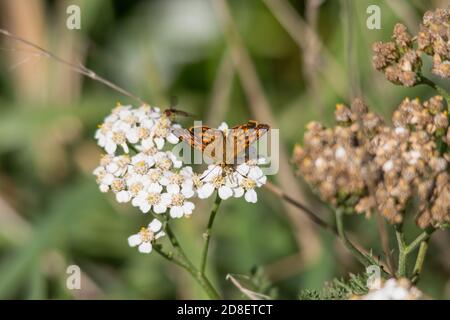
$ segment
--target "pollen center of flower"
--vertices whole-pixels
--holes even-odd
[[[136,173],[143,175],[147,173],[149,168],[146,162],[144,161],[140,161],[136,163],[134,167]]]
[[[203,184],[203,182],[198,174],[195,174],[192,176],[192,180],[195,187],[198,188],[202,186]]]
[[[119,165],[119,167],[123,168],[129,164],[130,163],[130,159],[128,155],[122,155],[124,156],[119,156],[121,157],[117,160],[117,164]]]
[[[224,184],[224,177],[222,175],[218,175],[214,177],[211,182],[215,187],[216,188],[218,188]]]
[[[184,181],[184,177],[180,174],[175,174],[171,176],[169,180],[173,184],[181,185]]]
[[[160,179],[162,175],[160,171],[159,170],[155,170],[153,171],[149,174],[149,178],[151,182],[158,182]]]
[[[113,135],[112,140],[117,144],[122,144],[126,142],[126,138],[124,133],[122,132],[114,132]]]
[[[253,180],[248,178],[244,178],[241,183],[241,186],[245,189],[247,190],[255,188],[256,184],[257,183]]]
[[[142,128],[139,128],[139,130],[138,134],[140,139],[145,139],[149,137],[150,135],[150,130],[144,127],[140,127]]]
[[[142,227],[139,233],[139,234],[141,238],[142,242],[149,242],[153,241],[154,237],[154,233],[150,230],[147,228]]]
[[[159,193],[149,193],[147,197],[147,200],[149,204],[154,205],[158,204],[160,202],[161,196]]]
[[[170,169],[172,166],[172,161],[169,159],[164,159],[160,161],[159,161],[157,165],[158,167],[159,168],[165,171],[170,170]]]
[[[100,164],[102,166],[106,166],[111,163],[113,157],[111,155],[107,154],[108,155],[104,155],[101,157]]]
[[[185,198],[182,194],[175,194],[174,196],[173,194],[172,201],[172,206],[182,206],[184,202]]]
[[[99,128],[102,133],[105,134],[109,131],[111,130],[111,126],[109,124],[105,123],[104,123],[100,125],[99,124]]]
[[[111,188],[114,192],[118,192],[124,190],[126,186],[125,180],[123,179],[116,179],[112,182],[111,187]]]
[[[161,125],[156,127],[154,133],[155,131],[155,136],[160,137],[166,137],[168,135],[168,131],[169,131],[167,127]]]
[[[143,188],[143,184],[139,182],[132,184],[129,189],[130,189],[131,192],[135,195],[139,193]]]
[[[148,149],[144,150],[144,154],[147,155],[151,156],[155,155],[158,151],[157,148],[153,147],[149,147]]]

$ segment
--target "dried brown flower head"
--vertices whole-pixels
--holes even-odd
[[[324,200],[336,206],[356,206],[359,200],[366,195],[368,190],[364,173],[368,167],[366,147],[366,141],[371,132],[375,132],[383,122],[378,116],[368,112],[367,106],[359,99],[353,102],[351,108],[341,104],[337,104],[335,114],[338,125],[333,128],[326,128],[317,122],[313,122],[308,125],[304,138],[304,146],[296,146],[294,153],[294,162],[298,165],[299,172],[308,182],[316,187]],[[365,127],[364,123],[371,124]]]
[[[351,206],[353,211],[369,213],[376,208],[390,223],[402,223],[409,200],[417,196],[419,205],[417,215],[417,224],[422,228],[439,225],[450,222],[450,158],[447,151],[449,130],[448,114],[442,96],[435,96],[422,104],[418,99],[405,99],[395,111],[392,118],[393,127],[385,125],[379,116],[368,111],[367,107],[359,98],[353,102],[351,108],[338,103],[335,113],[338,124],[332,128],[327,128],[316,122],[310,123],[305,134],[303,147],[297,146],[294,152],[294,161],[298,167],[298,173],[317,189],[322,199],[336,206]]]
[[[443,78],[450,78],[450,8],[425,12],[419,33],[414,37],[408,32],[406,27],[400,23],[396,24],[393,31],[392,41],[384,43],[378,42],[373,45],[373,66],[378,70],[383,72],[388,80],[393,83],[409,87],[413,86],[421,82],[421,71],[422,63],[421,54],[424,53],[431,56],[433,63],[431,72]]]
[[[388,80],[393,83],[410,87],[415,85],[420,82],[420,71],[422,64],[419,52],[413,48],[413,38],[408,32],[406,27],[402,24],[399,23],[395,25],[393,35],[393,41],[385,43],[378,42],[373,45],[373,66],[378,70],[383,72]]]
[[[433,57],[433,63],[432,72],[437,75],[444,78],[450,77],[450,7],[443,9],[437,9],[434,11],[429,11],[424,14],[423,21],[420,26],[420,30],[417,36],[418,49]]]

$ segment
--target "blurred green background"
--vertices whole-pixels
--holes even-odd
[[[216,126],[225,120],[233,125],[252,119],[268,120],[273,128],[279,128],[284,149],[281,172],[272,179],[289,193],[305,202],[330,222],[331,215],[289,166],[289,157],[294,144],[301,141],[305,124],[313,119],[332,125],[335,104],[361,95],[372,109],[387,117],[405,96],[427,98],[435,94],[425,87],[405,88],[393,86],[371,67],[371,43],[388,39],[396,22],[402,21],[415,33],[424,11],[445,6],[446,1],[376,1],[381,9],[381,30],[369,30],[366,26],[367,8],[373,1],[268,0],[228,1],[229,17],[217,1],[198,0],[118,1],[105,0],[87,1],[1,0],[0,5],[0,27],[32,41],[71,61],[80,62],[156,106],[166,108],[176,99],[178,108],[195,114],[209,125]],[[90,80],[12,40],[1,37],[0,58],[0,298],[41,299],[143,299],[206,298],[204,294],[188,274],[169,264],[156,254],[144,255],[128,247],[126,239],[150,219],[129,205],[117,204],[111,194],[100,194],[91,172],[96,167],[101,152],[93,137],[97,126],[118,102],[136,103],[95,81]],[[224,277],[228,274],[249,274],[258,266],[276,298],[296,299],[301,289],[317,289],[334,277],[364,271],[336,239],[307,221],[301,211],[288,207],[265,190],[260,190],[258,203],[253,205],[239,198],[225,201],[216,220],[208,273],[227,298],[242,298],[241,293]],[[450,298],[450,233],[439,232],[433,237],[420,288],[434,298]],[[198,262],[211,201],[198,202],[192,219],[175,220],[175,228],[190,255]],[[363,216],[350,218],[351,228],[362,244],[381,254],[375,219],[367,220]],[[83,275],[81,290],[67,290],[66,285],[66,267],[72,264],[80,266]],[[66,9],[72,3],[81,7],[81,30],[67,30]],[[245,47],[250,57],[250,70],[233,65],[233,49]],[[234,23],[242,41],[233,44],[235,37],[224,37],[223,21]],[[261,90],[250,91],[255,81],[261,84]],[[254,65],[259,80],[251,77]]]

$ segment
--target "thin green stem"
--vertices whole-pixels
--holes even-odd
[[[426,254],[428,247],[428,242],[432,234],[436,229],[430,226],[408,245],[407,245],[404,237],[404,233],[401,225],[396,225],[396,233],[399,250],[399,254],[397,274],[398,277],[403,277],[407,276],[407,259],[409,255],[413,252],[419,247],[419,252],[417,256],[412,277],[412,282],[417,282],[420,274],[422,270]]]
[[[429,86],[438,92],[438,94],[443,96],[446,100],[449,107],[450,107],[450,93],[446,91],[446,90],[435,83],[435,82],[428,78],[422,75],[421,76],[421,84],[427,85]]]
[[[407,246],[406,250],[408,254],[412,252],[424,241],[428,241],[432,234],[436,229],[432,227],[431,227],[429,228],[428,228],[423,232],[412,242]]]
[[[203,289],[210,298],[217,300],[222,298],[217,291],[213,286],[207,277],[195,268],[191,261],[190,261],[179,243],[168,222],[166,220],[165,225],[165,230],[168,237],[173,247],[179,255],[180,257],[181,264],[177,264],[182,267],[192,275],[192,276]],[[173,260],[175,263],[177,261]]]
[[[418,281],[423,268],[424,263],[426,255],[428,248],[428,243],[429,239],[421,242],[420,245],[419,252],[417,256],[413,272],[412,281],[415,285]]]
[[[188,261],[187,255],[185,253],[178,240],[172,230],[168,222],[166,222],[165,225],[165,230],[168,237],[171,243],[174,248],[180,255],[184,260]]]
[[[181,267],[185,268],[185,263],[176,257],[175,256],[173,253],[174,252],[164,250],[161,245],[154,245],[153,248],[155,251],[167,260],[176,264]]]
[[[347,248],[355,257],[357,260],[365,266],[368,266],[372,264],[377,264],[373,261],[367,256],[360,252],[348,239],[345,233],[344,224],[344,210],[341,208],[337,208],[336,213],[336,219],[337,229],[339,237],[343,243]]]
[[[417,246],[420,243],[418,255],[417,254],[415,265],[413,270],[412,281],[415,285],[418,281],[422,271],[425,260],[426,255],[428,248],[428,244],[432,234],[436,229],[434,228],[428,228],[420,235],[408,246],[409,252],[412,252]]]
[[[201,262],[200,269],[201,274],[204,275],[206,267],[208,254],[210,240],[212,231],[212,227],[214,222],[215,217],[218,211],[222,199],[220,198],[218,193],[217,192],[214,204],[212,209],[211,212],[208,223],[207,228],[204,234],[205,240],[204,248],[203,249]]]
[[[405,277],[406,275],[406,271],[407,251],[407,247],[405,241],[402,225],[396,225],[396,235],[398,246],[399,253],[398,260],[397,276],[400,277]]]

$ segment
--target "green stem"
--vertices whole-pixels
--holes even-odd
[[[165,251],[162,247],[161,245],[153,245],[153,249],[163,257],[167,260],[176,264],[181,267],[185,268],[185,263],[181,260],[176,257],[175,256],[172,252]]]
[[[406,267],[407,255],[408,255],[407,251],[407,247],[405,241],[402,225],[396,225],[396,236],[398,245],[399,253],[398,263],[397,274],[398,277],[405,277],[406,275]]]
[[[214,222],[215,217],[217,213],[222,199],[220,198],[218,193],[217,192],[215,200],[209,219],[206,231],[204,234],[205,240],[204,248],[203,249],[201,262],[200,269],[201,274],[204,275],[206,267],[208,254],[210,240],[212,231],[212,227]]]
[[[406,250],[408,254],[412,252],[424,241],[428,241],[432,234],[436,229],[432,227],[431,227],[429,228],[428,228],[423,232],[412,242],[407,246]]]
[[[412,277],[412,281],[414,284],[418,282],[420,275],[422,271],[426,255],[428,248],[428,244],[432,234],[436,229],[431,227],[427,229],[412,242],[408,247],[409,252],[411,252],[420,244],[418,255],[417,255],[415,264]]]
[[[433,81],[426,77],[422,75],[421,78],[421,84],[424,84],[429,86],[438,92],[438,94],[442,96],[446,99],[448,106],[450,106],[450,94],[443,88],[438,85]]]
[[[399,248],[399,257],[397,275],[399,277],[405,277],[406,275],[407,258],[416,248],[420,246],[418,255],[416,260],[412,277],[412,280],[414,283],[418,281],[419,276],[422,270],[426,254],[428,247],[428,242],[432,234],[436,229],[430,226],[408,245],[406,244],[403,231],[401,225],[396,225],[396,232],[397,240]]]
[[[168,237],[173,247],[180,256],[181,265],[174,260],[172,260],[191,274],[192,276],[203,289],[209,297],[209,298],[217,300],[222,298],[217,291],[213,286],[207,277],[195,268],[195,267],[192,263],[187,257],[184,251],[180,245],[176,237],[166,220],[165,226],[165,230]]]
[[[421,242],[418,255],[415,264],[412,279],[412,283],[416,284],[418,281],[423,268],[424,263],[426,254],[428,249],[428,240],[426,240]]]
[[[356,259],[366,267],[372,264],[377,264],[373,261],[368,257],[362,253],[350,242],[346,236],[344,226],[344,210],[341,208],[337,208],[336,213],[336,221],[338,234],[341,240],[348,250],[354,255]]]

